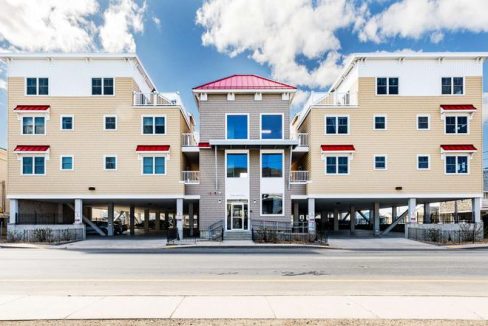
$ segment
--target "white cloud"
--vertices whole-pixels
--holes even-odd
[[[443,32],[463,31],[478,32],[488,32],[488,1],[484,0],[401,0],[391,5],[383,11],[366,19],[364,24],[359,26],[357,29],[361,41],[383,42],[392,37],[397,37],[417,39],[427,35],[433,43],[439,43],[443,38]]]
[[[146,9],[146,4],[144,1],[143,5],[139,5],[131,0],[117,0],[115,1],[111,1],[109,6],[103,15],[104,20],[104,24],[100,29],[100,40],[103,50],[110,52],[122,52],[124,51],[135,52],[136,48],[133,33],[142,33],[144,29],[144,25],[143,22]]]
[[[159,18],[155,16],[153,16],[152,19],[153,23],[155,24],[157,28],[160,28],[161,24],[161,22]]]
[[[311,87],[323,87],[331,83],[340,70],[340,64],[343,58],[339,53],[341,43],[335,33],[340,29],[359,23],[358,17],[363,17],[359,13],[366,8],[354,8],[352,1],[340,0],[321,0],[314,2],[310,0],[302,0],[288,1],[278,0],[256,1],[250,6],[248,0],[208,0],[197,12],[196,22],[206,30],[202,36],[202,41],[205,46],[214,46],[219,52],[227,54],[232,57],[242,53],[249,52],[252,59],[261,64],[266,64],[270,66],[273,77],[293,84]],[[302,60],[310,60],[316,63],[315,69],[308,69],[306,65]]]

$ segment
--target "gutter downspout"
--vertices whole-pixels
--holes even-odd
[[[214,154],[215,170],[215,190],[218,191],[218,171],[217,154],[217,146],[215,146],[214,149]]]

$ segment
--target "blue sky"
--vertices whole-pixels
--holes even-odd
[[[0,16],[0,51],[52,51],[56,52],[109,51],[136,51],[160,91],[179,91],[188,110],[197,116],[196,108],[191,92],[192,87],[227,75],[238,73],[253,73],[298,85],[302,91],[297,99],[299,104],[310,90],[326,90],[341,67],[342,62],[349,53],[360,52],[412,50],[417,51],[488,51],[488,1],[482,0],[464,1],[463,10],[459,9],[459,1],[449,0],[436,1],[412,0],[386,1],[308,0],[271,0],[263,1],[241,0],[208,0],[148,1],[114,0],[110,1],[80,0],[74,9],[58,8],[60,3],[53,0],[52,8],[57,14],[57,22],[42,29],[35,25],[36,19],[44,23],[49,12],[37,7],[35,2],[23,0],[15,6],[5,0],[0,0],[0,8],[4,9]],[[0,146],[6,145],[6,96],[0,79]],[[28,27],[23,34],[17,33],[11,20],[23,20]],[[72,11],[79,19],[72,29],[63,27],[62,20],[72,21]],[[488,91],[486,81],[483,90]],[[485,76],[488,69],[485,63]]]

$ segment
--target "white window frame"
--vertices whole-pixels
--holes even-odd
[[[323,155],[324,169],[324,174],[327,176],[345,176],[350,175],[351,171],[351,163],[350,165],[351,159],[351,155],[349,154],[325,154],[327,155]],[[348,161],[348,172],[346,173],[338,173],[338,158],[341,157],[347,157]],[[337,166],[336,173],[328,173],[327,170],[327,157],[336,157],[336,164]]]
[[[110,132],[114,132],[118,130],[118,119],[117,115],[104,115],[103,118],[103,130],[106,131]],[[115,118],[115,129],[106,129],[106,119],[109,118]]]
[[[167,166],[168,156],[164,154],[149,154],[147,155],[141,155],[141,175],[144,176],[166,176],[167,174]],[[156,157],[160,157],[164,158],[164,174],[154,173],[155,169],[155,158],[158,158]],[[148,158],[148,157],[152,158],[153,162],[153,173],[148,174],[144,172],[144,158]]]
[[[416,117],[416,122],[415,120],[416,126],[416,130],[419,131],[429,131],[431,128],[431,118],[430,114],[417,114]],[[427,117],[428,121],[428,128],[424,129],[419,128],[419,118],[422,117]]]
[[[388,169],[388,155],[386,154],[375,154],[373,157],[373,169],[376,171],[387,171]],[[385,159],[385,168],[377,168],[376,165],[376,158],[379,157],[384,157]]]
[[[20,118],[20,129],[21,135],[36,136],[42,136],[47,135],[47,117],[44,115],[22,115]],[[24,133],[23,122],[25,118],[32,118],[33,120],[33,133],[29,133],[29,134]],[[35,133],[35,118],[39,118],[38,117],[44,118],[44,133]]]
[[[60,164],[59,167],[60,171],[74,171],[75,162],[74,160],[74,156],[72,155],[60,155],[59,164]],[[70,169],[63,169],[63,158],[71,158],[72,162],[72,168]]]
[[[228,140],[232,140],[236,141],[243,140],[250,140],[250,114],[248,113],[226,113],[225,116],[225,139]],[[247,116],[247,138],[245,139],[229,139],[228,137],[227,120],[228,116]]]
[[[400,94],[400,78],[397,76],[391,76],[387,77],[383,76],[378,76],[376,77],[375,78],[375,95],[378,96],[399,96]],[[377,93],[378,79],[381,78],[386,78],[387,83],[386,86],[387,93],[385,94],[379,94]],[[398,80],[398,94],[390,94],[389,91],[389,79],[392,78],[397,78]]]
[[[388,130],[388,119],[386,114],[377,114],[373,116],[373,130],[380,131],[384,131]],[[378,117],[383,117],[385,121],[385,127],[384,129],[380,129],[376,128],[376,118],[380,118]]]
[[[261,193],[260,196],[260,216],[284,216],[285,214],[285,197],[284,193]],[[264,214],[263,211],[263,195],[281,195],[282,201],[282,213],[280,214]]]
[[[71,132],[75,130],[75,120],[74,115],[60,115],[60,131],[67,132]],[[71,118],[72,120],[72,128],[70,129],[63,129],[63,118]]]
[[[90,76],[90,92],[91,96],[99,97],[100,96],[115,96],[116,94],[116,81],[115,77],[96,77],[92,76],[91,78]],[[94,79],[95,78],[99,78],[102,80],[101,87],[102,94],[93,94],[92,88],[93,89],[92,79]],[[107,79],[113,79],[113,94],[104,94],[104,80]]]
[[[471,156],[468,154],[454,154],[456,153],[448,154],[447,153],[443,155],[444,163],[443,170],[444,168],[444,174],[450,176],[465,176],[470,175],[471,167],[470,169],[470,164]],[[466,157],[467,159],[467,173],[458,173],[457,170],[458,161],[458,157]],[[447,173],[447,157],[456,157],[456,172],[454,173]]]
[[[47,157],[44,155],[22,155],[20,158],[20,174],[23,176],[45,176],[47,173]],[[29,174],[24,174],[23,171],[23,158],[25,158],[26,157],[31,157],[33,160],[33,166],[32,164],[33,169],[33,173]],[[44,159],[44,173],[42,174],[38,174],[34,173],[35,169],[35,158],[38,157],[43,157]]]
[[[167,115],[163,114],[159,115],[141,115],[141,135],[148,136],[162,136],[167,135],[168,130],[167,121]],[[155,133],[155,118],[163,118],[164,120],[164,133]],[[152,118],[153,132],[151,133],[144,133],[144,118]]]
[[[466,88],[465,81],[466,80],[465,76],[441,76],[440,81],[440,96],[465,96],[465,92]],[[462,78],[463,80],[463,93],[461,94],[454,94],[454,84],[453,79],[455,78]],[[442,93],[442,89],[443,85],[442,84],[442,79],[445,78],[450,78],[451,82],[451,93],[449,94],[444,94]]]
[[[351,121],[350,116],[349,114],[345,114],[331,115],[326,114],[325,116],[324,114],[324,135],[329,136],[343,136],[350,135],[351,131]],[[347,133],[338,133],[338,119],[339,117],[343,117],[347,118]],[[336,133],[327,133],[327,118],[335,118],[336,120]]]
[[[445,114],[443,119],[444,121],[444,127],[443,125],[444,131],[444,135],[450,136],[453,135],[459,135],[463,136],[466,135],[470,135],[470,128],[471,122],[470,124],[471,116],[468,114],[463,114],[460,113],[456,114]],[[467,132],[465,133],[458,133],[458,117],[466,117],[467,121]],[[447,117],[455,117],[456,119],[455,129],[456,133],[447,133],[446,129],[447,125]]]
[[[416,165],[416,169],[419,171],[427,171],[431,170],[431,158],[430,154],[417,154]],[[428,168],[419,168],[419,158],[421,157],[427,157],[428,159]],[[444,168],[445,170],[445,167]]]
[[[113,171],[117,171],[118,169],[118,159],[117,155],[112,154],[108,154],[103,156],[103,167],[104,171],[109,171],[109,172]],[[110,158],[108,157],[115,157],[115,169],[107,169],[106,166],[106,158]]]
[[[30,97],[31,96],[50,96],[51,92],[51,84],[49,81],[49,77],[26,77],[24,79],[24,96]],[[44,95],[39,95],[39,80],[40,78],[43,79],[48,79],[48,93],[47,95],[43,94]],[[36,94],[27,94],[27,79],[32,79],[30,78],[35,78],[36,80]]]
[[[265,116],[281,116],[282,124],[281,123],[282,132],[282,136],[281,138],[265,139],[266,140],[283,140],[285,136],[284,119],[284,114],[282,113],[260,113],[259,122],[259,135],[261,140],[263,140],[262,135],[262,117]],[[227,130],[226,128],[226,132],[227,134]]]

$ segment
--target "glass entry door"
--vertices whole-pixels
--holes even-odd
[[[247,202],[241,201],[229,201],[227,205],[227,225],[226,230],[248,230],[248,206]]]

